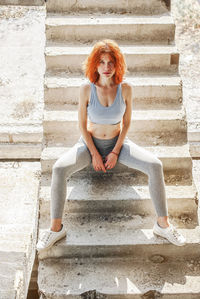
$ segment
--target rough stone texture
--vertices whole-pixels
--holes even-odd
[[[86,298],[112,299],[110,298],[123,299],[155,299],[160,298],[169,299],[198,299],[200,291],[200,259],[195,260],[190,259],[180,266],[180,263],[168,261],[166,258],[163,262],[162,255],[155,260],[153,253],[151,259],[142,261],[142,262],[124,258],[117,258],[113,263],[113,259],[107,258],[89,259],[78,259],[70,260],[66,259],[48,260],[42,261],[39,266],[39,270],[41,274],[39,283],[41,287],[41,299],[62,299],[67,298],[71,299]],[[48,274],[49,282],[47,279]]]
[[[0,0],[0,5],[14,5],[29,6],[39,6],[44,5],[47,0]]]
[[[0,273],[0,298],[7,298],[11,299],[18,298],[26,298],[35,255],[35,246],[37,238],[38,216],[39,203],[38,202],[38,194],[41,172],[40,162],[0,162],[0,191],[1,195],[0,200]],[[8,293],[12,291],[15,296]]]
[[[169,216],[170,220],[187,239],[187,244],[181,247],[175,246],[164,239],[153,234],[152,228],[155,221],[155,217],[144,214],[146,213],[134,215],[130,212],[126,212],[122,211],[121,213],[109,212],[111,213],[68,213],[64,215],[63,224],[67,229],[67,237],[61,240],[48,250],[39,254],[39,259],[65,257],[69,258],[94,257],[110,257],[114,260],[116,256],[130,257],[139,260],[146,258],[154,254],[163,254],[166,258],[174,261],[188,259],[192,256],[194,259],[199,257],[199,249],[200,237],[195,215],[190,218],[185,222],[182,214],[179,218]],[[40,220],[40,233],[49,226],[49,213],[42,210]]]
[[[46,12],[44,7],[0,6],[0,53],[1,57],[0,66],[1,71],[0,76],[0,100],[1,104],[0,117],[0,159],[13,159],[16,161],[0,162],[0,209],[0,299],[26,298],[34,260],[35,256],[35,246],[37,238],[38,216],[38,192],[40,180],[41,170],[40,162],[23,162],[15,159],[21,159],[40,158],[41,152],[41,144],[43,133],[42,123],[43,111],[43,91],[45,64],[44,55],[45,33],[45,20]],[[21,1],[10,1],[10,3],[16,3]],[[1,0],[0,4],[4,4]]]
[[[149,202],[142,213],[133,215],[132,209],[128,215],[123,209],[121,216],[111,209],[117,203],[117,197],[120,204],[128,194],[128,187],[123,180],[113,175],[113,186],[110,177],[106,186],[106,178],[97,177],[89,182],[88,173],[79,178],[75,177],[76,185],[73,180],[68,179],[68,201],[65,206],[63,223],[67,230],[67,238],[60,241],[38,258],[52,258],[47,261],[40,261],[38,280],[41,298],[158,298],[198,298],[200,293],[199,284],[199,266],[198,254],[200,241],[199,236],[199,219],[197,219],[197,197],[193,197],[194,215],[184,213],[192,206],[190,202],[184,203],[184,193],[185,189],[180,187],[180,199],[172,203],[174,210],[177,210],[176,217],[170,212],[170,222],[174,223],[187,238],[187,245],[179,248],[170,244],[163,246],[166,241],[155,238],[152,233],[152,227],[155,220],[152,213],[149,218],[145,212],[149,207]],[[123,27],[126,22],[134,22],[134,18],[111,15],[107,16],[91,16],[91,7],[83,14],[74,12],[69,16],[49,15],[47,19],[47,40],[51,43],[47,55],[51,52],[52,56],[49,65],[48,81],[52,84],[46,92],[46,101],[51,95],[51,103],[56,95],[61,94],[62,100],[54,106],[46,105],[44,115],[44,127],[46,152],[43,152],[46,159],[45,169],[50,172],[52,157],[57,158],[56,154],[64,150],[63,145],[72,146],[66,143],[66,138],[74,142],[73,137],[77,138],[76,124],[77,120],[76,107],[68,106],[67,98],[69,98],[74,86],[70,86],[70,75],[78,76],[80,60],[70,60],[73,39],[80,42],[79,59],[85,54],[86,47],[81,47],[81,42],[88,43],[102,36],[104,21],[106,30],[104,36],[110,36],[110,28],[113,28],[113,38],[125,42],[128,38],[130,42],[141,42],[140,34],[150,33],[150,26],[137,31],[138,35],[128,36],[129,26]],[[156,120],[166,116],[166,126],[169,130],[169,135],[175,137],[173,141],[165,134],[158,145],[178,146],[181,140],[187,144],[187,139],[175,136],[174,132],[178,132],[178,127],[171,125],[170,117],[180,121],[177,116],[182,109],[170,108],[170,102],[163,110],[151,111],[150,105],[143,112],[145,117],[142,122],[146,134],[150,128],[144,120]],[[49,226],[50,179],[42,180],[41,196],[40,233]],[[162,37],[152,30],[153,39],[149,34],[145,41],[169,42],[172,35],[167,34],[164,28]],[[135,258],[136,264],[132,259],[123,260],[123,266],[116,257],[120,255],[129,255]],[[67,77],[59,75],[59,71],[67,67],[68,58],[70,62]],[[171,65],[177,65],[179,56],[175,53],[170,56]],[[159,130],[166,134],[165,126],[158,128],[158,121],[153,128],[160,137]],[[130,184],[139,196],[140,186],[145,193],[145,186]],[[137,198],[130,195],[130,201],[137,201],[136,210],[144,197]],[[182,114],[182,119],[183,131],[187,133],[186,115]],[[136,110],[133,114],[134,121],[138,118],[141,125],[140,111]],[[169,159],[171,156],[171,164],[179,172],[178,163],[173,162],[173,155],[169,153]],[[152,134],[144,135],[149,146],[153,140],[148,137]],[[76,208],[80,205],[78,213],[72,213],[72,204]],[[88,27],[93,23],[99,30],[93,31]],[[56,42],[59,48],[58,41],[63,50],[55,52]],[[59,4],[54,2],[54,8],[61,12]],[[176,177],[171,183],[173,187],[179,182]],[[120,19],[121,25],[116,33],[115,27]],[[148,21],[155,18],[141,18],[140,21]],[[54,67],[56,71],[53,78],[50,73]],[[136,20],[134,29],[141,29]],[[162,22],[165,18],[156,18],[157,22]],[[89,208],[90,198],[94,205]],[[176,102],[182,97],[176,95]],[[64,96],[66,105],[62,107]],[[117,193],[115,189],[116,184],[119,188]],[[108,186],[113,189],[109,194]],[[71,45],[65,44],[71,39]],[[93,262],[92,257],[99,257]],[[71,137],[72,130],[76,136]],[[71,91],[66,95],[69,86]],[[133,127],[138,131],[135,122]],[[64,66],[61,62],[66,58]],[[81,215],[81,207],[85,209]],[[192,172],[187,174],[192,178]],[[80,259],[84,256],[90,259]],[[75,263],[74,257],[79,257]],[[169,263],[174,257],[174,263]],[[109,205],[109,212],[105,212]],[[75,97],[71,100],[76,103]],[[155,105],[152,99],[151,106]],[[87,187],[84,191],[84,182]],[[61,256],[63,259],[54,259]],[[179,258],[182,262],[176,263]],[[54,90],[50,91],[52,85]],[[148,261],[148,257],[153,266]],[[110,260],[105,258],[109,256]],[[64,83],[61,87],[60,83]],[[103,255],[104,259],[100,259]]]
[[[0,89],[1,95],[12,95],[26,89],[28,84],[33,82],[32,77],[29,82],[25,75],[21,76],[29,69],[29,75],[36,70],[41,74],[44,69],[44,65],[36,61],[28,68],[27,62],[24,58],[26,55],[14,55],[11,47],[15,47],[15,54],[17,47],[11,43],[15,41],[25,52],[32,51],[31,47],[21,47],[26,40],[28,46],[42,31],[38,29],[33,35],[31,30],[40,23],[44,25],[44,9],[39,8],[5,7],[0,7],[0,14],[1,22],[0,26],[1,52],[4,56],[9,55],[5,62],[1,61]],[[189,128],[197,127],[197,132],[193,136],[198,141],[199,112],[199,66],[200,62],[199,39],[199,10],[198,1],[192,0],[176,0],[172,2],[172,12],[174,16],[176,24],[176,44],[180,53],[180,71],[183,81],[183,97],[187,112],[187,116],[189,123]],[[140,264],[136,267],[131,264],[131,270],[133,270],[133,279],[125,273],[123,277],[124,289],[127,295],[127,289],[130,294],[135,287],[131,281],[135,281],[135,273],[139,273],[137,277],[144,275],[145,281],[149,282],[150,276],[148,276],[149,269],[154,273],[153,277],[155,284],[150,286],[153,288],[159,285],[158,291],[152,290],[148,291],[149,285],[144,284],[144,280],[137,284],[139,289],[137,298],[140,298],[141,291],[147,291],[143,298],[159,298],[159,292],[164,291],[168,292],[164,298],[174,298],[174,291],[180,290],[181,293],[180,298],[199,298],[199,270],[198,261],[191,260],[181,268],[179,264],[167,264],[162,270],[154,266],[150,269],[150,264]],[[37,106],[32,106],[32,100],[28,98],[30,94],[41,94],[42,79],[38,79],[36,88],[31,87],[26,93],[28,95],[27,104],[22,96],[19,103],[16,99],[11,102],[16,104],[11,106],[9,101],[5,102],[5,98],[1,96],[1,101],[2,107],[6,107],[1,116],[7,123],[17,120],[14,124],[23,123],[26,119],[31,125],[38,118],[41,125],[42,100],[37,101],[39,97],[34,98],[34,102]],[[61,281],[65,292],[67,287],[66,274],[69,268],[75,270],[74,274],[68,276],[71,288],[66,296],[70,297],[70,292],[78,292],[84,293],[83,298],[89,295],[95,295],[100,290],[88,292],[84,289],[87,285],[82,281],[78,280],[83,274],[77,266],[77,262],[68,261],[64,276]],[[16,276],[19,283],[22,276],[20,270],[24,260],[24,256],[17,252],[13,258],[13,252],[7,252],[4,256],[1,250],[1,258],[4,262],[1,267],[5,266],[8,271],[8,263],[16,259],[18,264],[11,263],[11,272],[15,269],[19,270]],[[15,243],[15,246],[22,246],[22,235],[10,224],[7,225],[11,232],[8,243],[4,242],[0,246],[10,246],[10,242],[11,238],[20,239],[19,243]],[[200,192],[200,164],[198,160],[193,160],[193,172],[198,191]],[[14,298],[16,295],[15,291],[12,291],[8,282],[6,291],[0,290],[0,298],[6,299]],[[13,166],[12,170],[17,177],[10,175],[9,168],[6,171],[8,177],[7,181],[10,182],[10,176],[13,180],[13,185],[17,180],[18,176],[15,168],[18,162],[12,164]],[[21,82],[18,91],[16,88],[17,83],[8,81],[11,68],[14,75]],[[105,281],[99,281],[103,284],[116,278],[116,268],[112,275],[105,276]],[[190,142],[193,147],[193,155],[199,157],[199,151],[198,142],[195,145]],[[56,269],[50,263],[50,268],[46,268],[55,282],[55,273],[51,274],[51,270]],[[87,272],[93,277],[93,272],[94,264],[89,265],[88,261],[84,260],[91,271]],[[25,0],[13,0],[12,3],[20,4],[25,3]],[[59,264],[58,271],[63,270],[63,261],[58,261]],[[162,261],[162,257],[152,257],[152,261]],[[56,285],[50,284],[54,292],[60,291],[60,286],[55,291]],[[29,234],[29,227],[24,225],[24,231]],[[0,4],[11,2],[11,0],[1,0]],[[114,267],[113,260],[107,267],[109,268]],[[39,44],[44,41],[44,33],[42,38],[38,40]],[[8,34],[8,28],[12,29],[13,35]],[[140,272],[141,268],[146,265],[146,271]],[[41,286],[45,281],[45,277],[46,273],[43,272],[43,280]],[[4,282],[12,281],[11,276]],[[91,282],[94,280],[89,280],[89,287],[92,287]],[[188,293],[191,289],[194,290],[194,294]],[[102,265],[105,274],[106,265]],[[21,37],[26,30],[23,41]],[[72,287],[72,282],[75,283],[75,288]],[[16,215],[17,207],[14,214],[12,209],[12,214]],[[9,188],[6,195],[10,194]],[[1,208],[6,203],[3,201]],[[117,268],[122,274],[122,269]],[[19,70],[25,66],[22,72]],[[23,78],[27,79],[26,84]],[[8,203],[7,207],[12,208]],[[29,0],[29,5],[33,2]],[[11,158],[15,158],[14,153]],[[84,270],[86,266],[82,264]],[[39,151],[36,156],[39,157]],[[21,193],[23,196],[27,193]],[[98,275],[101,272],[96,271]],[[28,120],[29,116],[32,121]],[[20,159],[24,156],[21,154]],[[4,223],[2,227],[6,227]],[[168,276],[164,276],[166,272]],[[29,192],[30,188],[26,190]]]
[[[176,25],[176,29],[175,40],[177,48],[180,54],[179,66],[179,70],[183,83],[183,102],[187,112],[188,128],[188,137],[190,145],[190,152],[193,157],[200,157],[200,88],[199,84],[200,80],[200,74],[199,70],[200,60],[200,42],[199,44],[200,36],[200,2],[197,0],[177,0],[172,2],[172,15],[174,19]]]
[[[160,1],[154,0],[136,0],[132,1],[126,0],[109,0],[105,1],[93,0],[86,0],[82,1],[80,0],[76,1],[72,0],[64,1],[66,0],[47,0],[47,12],[59,12],[63,13],[70,12],[76,12],[80,13],[81,12],[85,13],[86,12],[92,14],[102,12],[106,14],[117,13],[125,13],[123,14],[133,13],[136,15],[141,15],[146,14],[144,15],[160,14],[168,12],[169,6],[169,0]]]
[[[41,148],[38,150],[38,144],[41,145],[42,137],[43,97],[44,74],[45,70],[44,50],[45,40],[45,20],[46,12],[44,7],[0,6],[0,55],[5,59],[1,59],[0,64],[1,73],[0,76],[0,97],[1,101],[0,122],[1,126],[0,137],[0,154],[0,158],[10,158],[11,148],[6,157],[5,152],[8,144],[20,144],[25,143],[29,149],[29,158],[40,158]],[[34,143],[37,150],[34,149],[32,144],[33,154],[31,153],[30,142]],[[18,158],[15,145],[13,152],[15,151],[15,158]],[[25,152],[27,157],[27,148],[19,149]]]

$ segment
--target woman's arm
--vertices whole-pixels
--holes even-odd
[[[121,131],[118,139],[113,150],[115,153],[119,154],[121,148],[127,133],[131,123],[132,107],[132,87],[130,84],[126,83],[127,84],[126,89],[125,97],[126,105],[126,110],[123,117],[122,129]]]
[[[110,169],[114,167],[117,161],[118,157],[119,154],[125,138],[131,123],[132,107],[132,87],[131,85],[127,83],[126,86],[126,92],[124,97],[126,104],[126,110],[123,117],[122,129],[120,133],[117,141],[111,153],[108,154],[106,158],[105,168],[108,169]]]
[[[88,95],[88,91],[90,87],[88,84],[85,84],[80,86],[79,100],[78,113],[79,126],[81,133],[90,152],[91,153],[93,166],[96,171],[98,170],[102,170],[106,172],[104,164],[101,156],[95,146],[90,133],[87,129],[87,115]]]

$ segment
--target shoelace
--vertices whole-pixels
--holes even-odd
[[[41,241],[46,243],[46,241],[47,243],[51,235],[51,232],[45,232],[42,237],[41,240]]]
[[[172,233],[174,237],[178,239],[180,236],[181,238],[181,236],[177,230],[172,226],[171,225],[170,230]]]

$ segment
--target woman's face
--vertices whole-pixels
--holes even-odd
[[[99,66],[98,64],[97,70],[100,76],[110,78],[114,75],[115,71],[115,63],[112,57],[107,53],[103,54],[101,54],[100,59]]]

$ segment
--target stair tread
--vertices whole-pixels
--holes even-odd
[[[42,123],[35,122],[37,123],[34,123],[31,119],[30,123],[11,123],[1,124],[0,129],[0,133],[7,132],[30,132],[28,131],[35,132],[43,132]]]
[[[185,110],[183,106],[182,107],[182,108],[178,110],[168,110],[164,109],[162,110],[134,110],[133,109],[131,119],[132,117],[132,121],[139,120],[185,120]],[[78,121],[78,111],[54,111],[44,110],[44,121]]]
[[[142,45],[144,46],[138,45],[123,45],[121,46],[119,45],[121,49],[124,54],[172,54],[178,53],[177,47],[173,45]],[[87,54],[87,55],[91,52],[92,48],[92,46],[87,46],[83,44],[77,45],[77,46],[65,44],[63,43],[53,43],[50,45],[46,44],[46,49],[45,51],[46,55],[68,55],[66,54],[80,55]]]
[[[67,298],[72,296],[79,295],[91,290],[110,296],[118,296],[115,298],[127,298],[127,296],[140,296],[145,293],[149,297],[154,298],[156,294],[162,294],[167,296],[178,296],[179,293],[181,298],[185,299],[191,296],[191,289],[193,295],[200,293],[200,260],[183,262],[182,263],[167,261],[159,263],[148,260],[144,262],[136,261],[129,258],[89,258],[87,259],[60,259],[56,260],[50,259],[41,261],[39,267],[39,288],[45,295],[52,294],[58,298]],[[84,295],[89,297],[91,291]]]
[[[189,145],[188,143],[180,146],[144,146],[145,149],[150,151],[157,155],[160,158],[180,157],[191,158],[189,151]],[[43,149],[41,156],[41,160],[52,159],[58,158],[60,155],[70,149],[70,147],[60,147],[62,146],[56,147],[57,146],[53,147],[47,147]]]
[[[181,80],[180,76],[168,74],[170,75],[168,76],[165,74],[164,76],[160,74],[150,74],[150,73],[146,75],[139,75],[139,74],[132,76],[128,76],[126,77],[126,81],[131,83],[134,86],[143,86],[154,85],[152,86],[167,85],[172,86],[176,85],[180,85]],[[88,83],[90,82],[86,79],[82,77],[77,75],[76,77],[67,75],[63,72],[57,72],[57,74],[54,70],[54,72],[46,72],[45,80],[45,84],[48,88],[57,87],[70,87],[75,86],[79,87],[79,86],[84,83]]]
[[[104,177],[84,177],[80,179],[75,177],[70,178],[67,184],[67,200],[70,201],[109,201],[117,200],[121,201],[130,200],[135,200],[139,201],[144,200],[151,200],[149,192],[149,185],[139,185],[134,183],[134,179],[127,175],[121,176],[112,176],[107,179]],[[194,184],[188,185],[182,185],[175,182],[175,185],[165,185],[167,199],[193,199],[196,194],[196,188]],[[41,188],[40,193],[40,198],[42,198],[46,201],[50,201],[50,193],[51,175],[47,174],[43,175]],[[102,190],[104,190],[104,196],[102,199]]]
[[[76,14],[75,16],[69,15],[64,15],[52,13],[48,13],[46,20],[46,25],[49,26],[58,26],[71,25],[75,26],[90,25],[100,25],[127,24],[165,24],[174,25],[174,21],[172,17],[168,13],[167,15],[163,14],[155,16],[137,16],[133,15],[124,17],[117,14],[112,14],[112,16],[105,16],[105,14],[99,14],[94,16],[88,15],[90,14],[80,15]]]
[[[137,245],[141,244],[148,245],[166,244],[170,242],[164,238],[153,235],[153,226],[156,220],[156,216],[133,215],[129,213],[102,214],[98,213],[71,213],[64,216],[62,222],[67,231],[67,237],[59,241],[55,246],[67,246],[108,246],[131,245]],[[183,221],[177,218],[173,218],[170,222],[175,225],[178,231],[184,235],[187,240],[186,244],[198,244],[200,241],[199,227],[192,228],[188,229]],[[49,215],[47,214],[40,219],[40,235],[49,225]],[[192,219],[190,219],[191,223]]]

